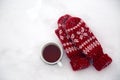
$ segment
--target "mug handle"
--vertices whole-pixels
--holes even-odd
[[[57,61],[57,65],[60,67],[62,67],[63,66],[62,62],[59,61],[58,63]]]

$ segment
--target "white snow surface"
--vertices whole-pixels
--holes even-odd
[[[120,80],[120,26],[120,0],[0,0],[0,80]],[[111,56],[113,60],[112,64],[107,67],[101,71],[97,71],[92,65],[86,69],[77,71],[73,71],[69,63],[69,60],[65,54],[64,54],[62,59],[61,61],[63,65],[63,67],[59,67],[58,65],[48,65],[43,62],[40,58],[41,50],[41,45],[45,44],[45,42],[50,41],[57,42],[59,45],[60,43],[57,37],[54,32],[54,31],[57,27],[57,21],[60,16],[64,15],[65,14],[69,14],[73,16],[77,16],[83,19],[87,24],[96,36],[100,42],[103,48],[104,52]]]

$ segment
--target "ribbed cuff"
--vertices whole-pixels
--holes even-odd
[[[75,59],[70,61],[70,63],[72,67],[73,70],[75,71],[87,68],[88,66],[89,68],[90,63],[87,58],[77,58]]]
[[[103,69],[109,65],[112,61],[112,60],[107,54],[103,54],[99,59],[93,62],[93,65],[96,69],[97,70],[99,71]]]

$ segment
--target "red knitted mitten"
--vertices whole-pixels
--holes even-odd
[[[70,39],[67,35],[63,27],[64,27],[64,24],[67,19],[69,15],[64,15],[66,16],[62,16],[58,21],[58,24],[60,21],[61,25],[59,25],[58,29],[55,30],[55,32],[59,39],[62,44],[65,51],[70,60],[70,63],[73,69],[74,70],[78,70],[82,69],[87,68],[90,64],[88,60],[85,55],[80,51],[82,50],[77,49],[73,43],[72,43]]]
[[[63,30],[62,27],[59,27],[59,28],[55,30],[55,32],[59,39],[62,44],[65,51],[70,60],[71,60],[70,63],[73,69],[74,70],[78,70],[86,68],[89,66],[89,62],[87,58],[86,59],[85,55],[83,55],[81,51],[77,49],[71,41],[71,40],[67,38],[67,36]]]
[[[81,19],[77,17],[71,17],[66,21],[65,25],[66,31],[69,36],[73,42],[74,42],[77,47],[83,51],[83,53],[85,53],[87,57],[88,57],[93,60],[93,66],[99,71],[106,67],[107,66],[112,62],[112,60],[108,55],[103,53],[103,50],[99,42],[94,35],[86,25],[84,21]]]

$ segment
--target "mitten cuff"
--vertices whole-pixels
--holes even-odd
[[[112,61],[112,60],[107,54],[103,54],[101,57],[94,62],[93,61],[93,66],[99,71],[108,66]]]
[[[73,70],[75,71],[87,68],[90,64],[87,58],[79,58],[81,57],[74,59],[70,61],[70,63],[72,67]]]

